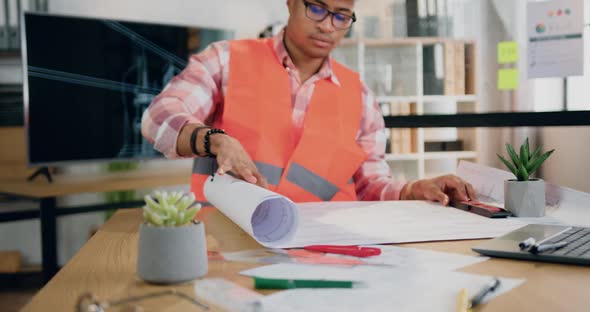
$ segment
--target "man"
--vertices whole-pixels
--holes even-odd
[[[473,188],[458,177],[451,175],[405,183],[394,181],[384,160],[385,138],[383,134],[384,122],[373,94],[360,80],[358,75],[330,58],[330,54],[356,20],[354,9],[355,0],[286,0],[290,15],[284,31],[271,39],[229,41],[214,43],[200,54],[192,56],[188,67],[168,85],[153,102],[143,116],[142,133],[167,158],[196,157],[191,186],[198,200],[205,201],[202,189],[207,177],[215,171],[219,174],[230,172],[237,177],[287,196],[296,202],[342,200],[434,200],[446,205],[452,200],[468,200],[475,197]]]

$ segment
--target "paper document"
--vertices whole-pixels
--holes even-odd
[[[527,6],[528,59],[528,78],[534,78],[575,76],[584,74],[584,0],[554,0],[550,1],[528,1]]]
[[[381,249],[381,255],[363,258],[351,256],[308,251],[301,249],[266,249],[248,250],[236,252],[228,252],[222,253],[223,258],[230,261],[272,264],[279,263],[325,265],[352,266],[366,265],[398,267],[407,267],[415,269],[436,269],[453,270],[484,261],[488,260],[488,257],[466,255],[403,247],[376,245],[363,245],[363,247],[375,247]]]
[[[291,264],[285,263],[269,265],[243,271],[239,274],[246,276],[273,279],[314,280],[354,281],[367,283],[370,285],[378,285],[383,282],[388,283],[400,272],[405,271],[426,272],[422,274],[436,273],[446,271],[450,271],[455,268],[459,268],[464,263],[437,264],[433,262],[428,263],[428,261],[432,261],[432,257],[427,256],[422,259],[420,265],[414,266],[402,262],[398,267],[388,266],[357,266],[353,267],[339,266],[328,266],[308,264]]]
[[[273,276],[279,278],[346,280],[361,281],[366,288],[354,289],[297,289],[279,292],[259,299],[264,311],[445,311],[456,311],[457,297],[461,288],[467,288],[471,297],[484,286],[490,283],[493,277],[448,271],[428,271],[403,268],[390,269],[364,266],[352,268],[327,268],[323,266],[284,265],[280,264],[261,268],[256,272],[256,276]],[[501,283],[499,288],[484,299],[486,302],[522,284],[525,280],[500,278]],[[268,272],[262,272],[266,267]],[[283,268],[274,269],[279,266]]]
[[[512,218],[527,223],[562,224],[584,226],[590,226],[590,194],[559,186],[550,183],[545,181],[546,193],[546,212],[547,216],[543,218]],[[457,175],[472,184],[480,200],[484,202],[492,204],[499,207],[503,207],[504,199],[504,181],[510,179],[514,179],[514,175],[507,171],[480,165],[465,161],[460,161],[457,171]]]
[[[498,64],[507,64],[514,63],[518,62],[519,56],[518,41],[504,41],[498,43],[497,48]]]
[[[377,247],[381,249],[382,253],[378,256],[370,257],[363,260],[368,264],[378,264],[409,268],[416,270],[454,270],[488,260],[488,257],[466,255],[413,248],[392,246],[371,245],[370,247]]]
[[[298,204],[300,219],[300,227],[292,241],[279,247],[284,248],[292,248],[313,245],[329,244],[334,245],[352,245],[398,243],[469,239],[491,238],[499,236],[526,225],[518,220],[498,219],[491,219],[450,207],[445,207],[436,203],[424,201],[386,201],[382,202],[348,202],[308,203]]]
[[[394,287],[384,287],[376,289],[295,289],[280,292],[260,299],[260,303],[263,312],[292,312],[299,311],[320,312],[347,311],[356,312],[361,311],[384,312],[396,311],[419,312],[429,312],[433,311],[448,312],[457,312],[457,295],[460,291],[455,288],[460,285],[465,288],[469,289],[469,293],[473,294],[483,285],[489,283],[490,277],[479,277],[462,273],[447,273],[451,275],[466,275],[458,276],[432,277],[447,279],[448,283],[439,281],[436,285],[431,285],[427,280],[422,280],[423,285],[419,286],[414,285],[410,286],[401,285]],[[502,284],[498,290],[487,296],[483,302],[487,302],[498,296],[503,294],[520,285],[523,281],[511,279],[501,279]],[[407,275],[409,279],[414,278]]]
[[[208,201],[255,239],[263,246],[272,247],[283,245],[292,240],[298,226],[298,213],[296,205],[289,199],[268,190],[235,178],[229,175],[217,175],[212,179],[207,179],[204,188],[204,193]]]
[[[371,265],[408,268],[418,270],[455,270],[467,266],[488,260],[488,257],[466,255],[413,248],[392,246],[372,245],[363,245],[366,247],[376,247],[382,250],[380,255],[366,258],[360,258],[349,256],[329,254],[332,257],[346,259],[353,259],[363,261],[356,265]],[[284,262],[285,266],[277,266],[273,268],[285,268],[287,272],[292,268],[295,273],[299,267],[295,262],[288,263]],[[261,270],[267,272],[273,267],[265,267]],[[257,274],[246,271],[244,274],[251,276]],[[330,265],[336,265],[339,264],[335,262]],[[253,269],[255,270],[250,271],[255,272],[260,269]],[[315,263],[307,263],[313,265],[318,265]],[[342,263],[341,266],[349,264]],[[320,271],[322,266],[318,266]]]
[[[254,291],[227,280],[219,278],[205,278],[195,281],[194,287],[195,295],[218,307],[222,308],[226,311],[245,312],[258,312],[262,311],[259,300],[264,296]]]
[[[207,200],[266,248],[294,248],[312,245],[357,245],[469,239],[491,238],[503,235],[526,224],[516,220],[490,219],[457,209],[426,201],[349,202],[328,202],[295,204],[287,198],[252,184],[224,175],[207,181],[204,189]]]
[[[518,69],[503,68],[498,70],[498,90],[514,90],[518,89],[519,81],[519,74]]]

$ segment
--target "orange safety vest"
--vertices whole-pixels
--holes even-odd
[[[223,129],[241,143],[260,171],[267,179],[271,190],[288,197],[295,202],[334,201],[357,201],[353,175],[368,156],[356,142],[362,115],[362,85],[358,74],[332,60],[332,68],[341,83],[341,87],[325,79],[317,81],[307,113],[300,140],[296,142],[296,132],[292,120],[293,107],[288,73],[275,54],[271,39],[233,41],[230,43],[229,80],[222,113],[213,124],[214,127]],[[206,202],[203,189],[205,181],[217,168],[216,158],[195,158],[190,188],[199,202]]]

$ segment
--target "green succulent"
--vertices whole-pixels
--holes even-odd
[[[170,193],[157,191],[152,196],[148,195],[144,197],[146,204],[143,208],[143,215],[147,223],[159,227],[179,227],[191,223],[201,207],[200,203],[195,205],[195,196],[191,192],[188,196],[180,192],[174,192]]]
[[[512,145],[506,143],[506,148],[512,162],[510,162],[498,154],[497,155],[506,166],[516,177],[518,181],[528,181],[530,177],[555,150],[555,148],[541,155],[541,148],[539,147],[530,155],[529,141],[527,137],[524,144],[520,148],[520,155],[516,153]]]

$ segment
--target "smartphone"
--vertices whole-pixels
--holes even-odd
[[[476,200],[472,200],[468,201],[463,201],[451,202],[450,205],[456,208],[490,218],[505,218],[513,215],[510,212],[502,208],[498,207],[488,204],[480,202]]]

